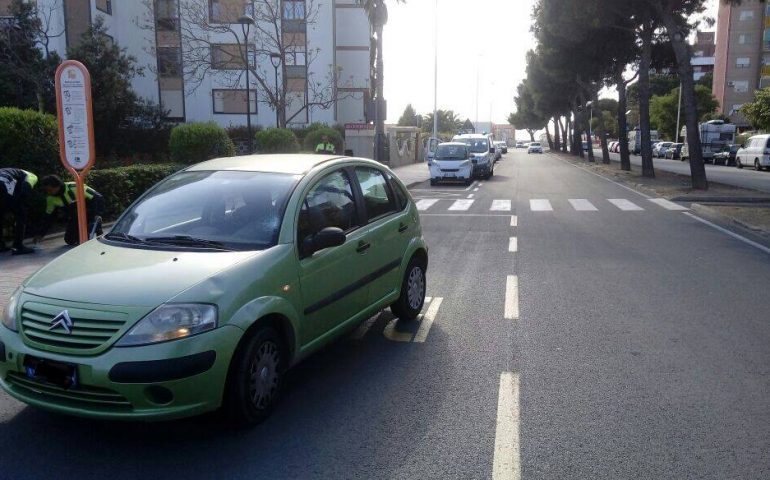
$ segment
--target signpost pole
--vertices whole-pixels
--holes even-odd
[[[91,79],[88,70],[82,63],[72,60],[66,60],[58,67],[55,76],[55,87],[56,93],[59,135],[60,158],[63,165],[72,175],[76,183],[76,202],[80,243],[85,243],[88,239],[87,214],[85,196],[85,179],[95,160],[95,144],[94,140],[91,86]]]

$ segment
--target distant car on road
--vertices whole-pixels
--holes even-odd
[[[746,166],[754,165],[755,170],[760,171],[766,168],[770,168],[770,135],[758,135],[749,138],[744,146],[736,152],[736,166],[740,169]]]
[[[714,154],[713,161],[714,165],[734,166],[735,164],[737,152],[741,147],[741,145],[735,144],[727,145],[723,147],[722,151],[718,152]]]
[[[653,156],[657,158],[664,158],[667,150],[674,142],[658,142],[653,148]]]
[[[529,144],[527,153],[529,154],[536,153],[542,154],[543,152],[543,148],[540,142],[533,142]]]
[[[682,143],[674,143],[667,148],[665,153],[664,158],[669,159],[676,160],[680,158],[681,152],[683,145]]]
[[[520,149],[526,148],[524,142],[518,141],[520,142],[516,142],[515,147],[515,148]]]
[[[438,146],[434,157],[428,164],[431,176],[430,180],[430,184],[434,186],[443,181],[456,181],[463,182],[467,185],[471,185],[473,178],[473,166],[471,153],[467,144],[460,142],[453,143],[443,143]]]
[[[495,142],[495,144],[500,147],[503,154],[507,154],[508,152],[508,146],[507,142],[503,141],[499,141]]]

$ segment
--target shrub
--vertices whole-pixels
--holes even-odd
[[[47,114],[42,114],[32,110],[22,110],[10,107],[1,107],[0,112],[0,167],[15,167],[31,171],[39,176],[54,173],[63,173],[63,168],[59,160],[58,137],[58,125],[54,116]]]
[[[258,132],[255,137],[256,141],[256,147],[258,153],[295,153],[299,151],[299,143],[295,134],[290,129],[271,128],[266,130]]]
[[[169,142],[169,149],[172,162],[188,164],[192,164],[215,158],[234,156],[236,152],[233,142],[228,136],[225,130],[212,121],[207,123],[191,123],[178,125],[172,129]]]
[[[339,131],[333,128],[325,127],[311,131],[305,138],[304,145],[305,150],[312,151],[314,152],[318,144],[320,144],[323,136],[327,136],[332,144],[333,143],[338,154],[342,154],[344,149],[344,141],[342,136]]]
[[[151,187],[168,176],[184,168],[182,164],[146,164],[97,170],[93,170],[86,179],[86,183],[104,196],[105,200],[105,219],[116,219],[130,204]]]

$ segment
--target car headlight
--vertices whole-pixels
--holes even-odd
[[[22,287],[18,287],[14,292],[9,299],[2,313],[2,324],[9,329],[15,332],[17,331],[16,317],[19,297],[20,297],[22,291]]]
[[[216,306],[205,304],[166,304],[157,308],[141,320],[132,328],[117,342],[116,346],[122,347],[146,345],[184,338],[212,330],[217,327],[218,315]]]

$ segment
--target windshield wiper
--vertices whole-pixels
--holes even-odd
[[[159,243],[169,245],[196,247],[201,247],[226,251],[230,251],[232,249],[227,248],[223,243],[216,241],[198,238],[186,235],[174,235],[176,236],[158,237],[149,237],[145,239],[145,242],[150,243]]]
[[[120,241],[130,243],[146,243],[145,240],[129,234],[121,232],[110,232],[103,237],[110,240]]]

